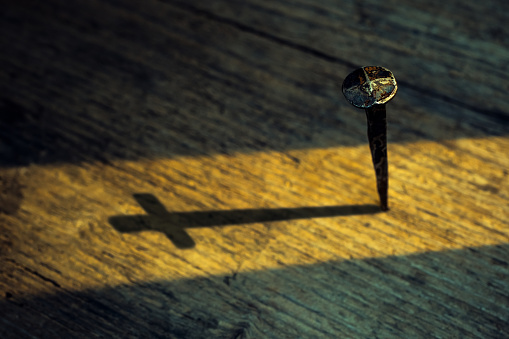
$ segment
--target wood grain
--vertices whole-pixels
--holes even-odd
[[[3,3],[0,21],[0,333],[1,338],[112,337],[227,338],[501,338],[509,336],[509,229],[509,156],[509,116],[505,101],[508,72],[508,10],[506,2],[370,1],[214,1],[21,1]],[[396,98],[388,105],[389,143],[389,212],[380,212],[367,140],[365,113],[349,105],[339,92],[342,79],[356,67],[376,64],[392,69],[400,86]]]

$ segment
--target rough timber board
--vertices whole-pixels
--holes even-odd
[[[509,337],[508,200],[508,120],[502,96],[507,75],[506,10],[492,11],[489,20],[481,20],[487,9],[505,5],[486,1],[473,11],[458,1],[439,6],[412,3],[357,7],[354,2],[310,4],[305,2],[195,2],[75,1],[18,1],[4,6],[0,22],[1,131],[0,208],[0,337],[173,337],[177,338],[414,337]],[[377,202],[362,113],[347,105],[339,92],[339,82],[353,67],[377,62],[392,69],[403,85],[389,108],[390,213],[374,213]],[[156,201],[166,208],[167,217],[140,224],[136,232],[121,232],[114,219],[162,212],[148,202]],[[396,9],[379,21],[377,13],[388,8]],[[380,38],[397,30],[401,34],[392,40]],[[371,41],[372,54],[357,47]],[[195,244],[187,249],[182,232]],[[413,26],[403,30],[395,24]]]

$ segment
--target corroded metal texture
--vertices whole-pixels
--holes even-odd
[[[388,170],[387,147],[387,135],[386,112],[385,105],[375,105],[369,108],[366,108],[369,144],[376,176],[377,188],[380,200],[381,209],[384,211],[388,211]]]
[[[384,104],[393,98],[397,90],[397,84],[394,76],[391,71],[383,67],[377,66],[365,66],[367,67],[360,68],[349,74],[344,80],[342,88],[343,93],[349,102],[353,105],[360,108],[368,108],[374,105],[380,104]]]

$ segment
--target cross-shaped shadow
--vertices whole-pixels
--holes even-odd
[[[299,219],[379,213],[381,209],[376,205],[350,205],[338,206],[262,209],[248,209],[217,211],[175,212],[169,212],[153,194],[133,194],[134,198],[147,213],[147,215],[115,216],[109,218],[110,223],[117,231],[128,233],[150,230],[162,231],[178,248],[193,248],[196,244],[185,230],[187,228],[220,226],[253,223],[292,220]]]

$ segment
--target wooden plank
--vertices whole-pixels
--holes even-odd
[[[503,100],[507,63],[505,3],[490,1],[477,4],[425,2],[371,3],[361,6],[353,2],[263,1],[229,2],[44,1],[20,1],[9,3],[1,14],[0,57],[0,152],[0,337],[59,337],[282,338],[378,337],[383,338],[473,337],[496,338],[509,336],[508,191],[508,116]],[[400,81],[399,93],[389,107],[390,212],[379,212],[363,112],[348,105],[340,93],[341,79],[357,65],[377,63],[392,69]]]

